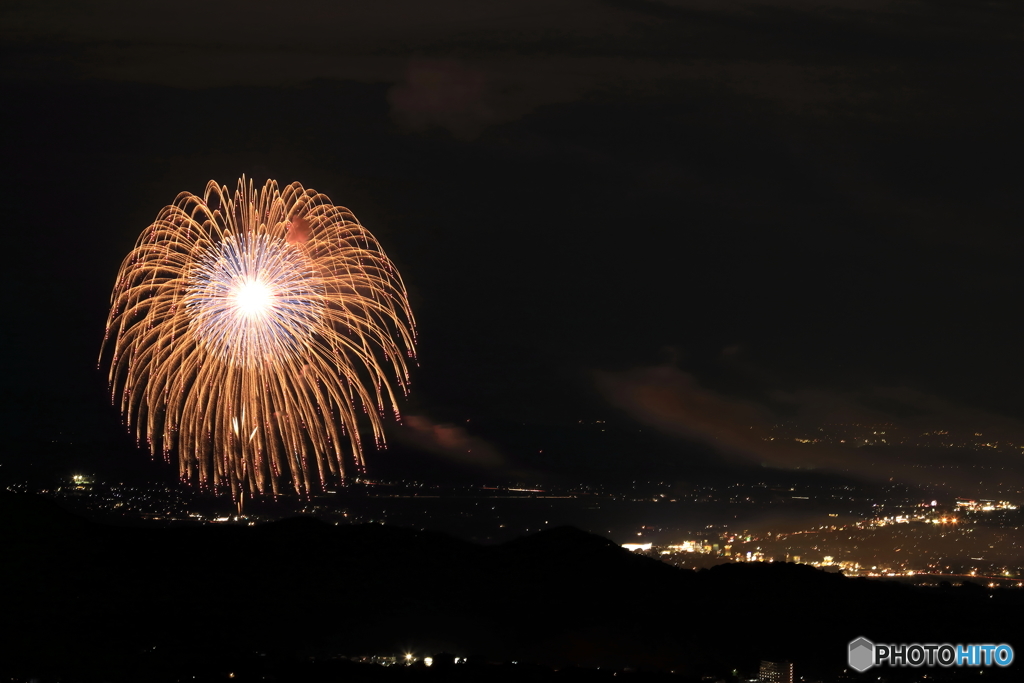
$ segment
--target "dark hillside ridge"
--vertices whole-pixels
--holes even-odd
[[[754,667],[761,658],[799,662],[803,675],[831,680],[845,668],[846,643],[862,635],[876,642],[1008,643],[1024,653],[1024,591],[970,586],[939,589],[845,577],[794,564],[728,564],[695,573],[632,554],[604,538],[564,526],[495,546],[480,546],[440,533],[377,525],[332,526],[312,518],[295,518],[253,527],[224,525],[169,529],[102,526],[77,517],[38,497],[4,492],[0,499],[0,541],[4,548],[6,622],[15,626],[0,653],[0,670],[26,676],[43,674],[90,680],[163,680],[254,656],[294,662],[346,655],[447,652],[491,662],[518,661],[558,667],[597,667],[721,675],[738,667]],[[992,671],[985,678],[1015,680],[1011,671]],[[905,674],[887,669],[891,681]]]

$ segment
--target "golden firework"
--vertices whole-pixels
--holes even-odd
[[[177,451],[181,479],[234,495],[276,493],[289,483],[300,494],[345,475],[347,461],[361,471],[364,465],[360,427],[368,424],[378,446],[384,442],[382,415],[389,407],[398,418],[396,390],[408,391],[407,359],[414,355],[415,325],[402,279],[376,240],[346,208],[333,205],[328,198],[295,182],[281,189],[271,180],[258,191],[243,176],[234,193],[210,180],[202,197],[183,191],[145,230],[121,266],[114,289],[101,358],[112,347],[109,377],[114,399],[137,438],[168,459]]]

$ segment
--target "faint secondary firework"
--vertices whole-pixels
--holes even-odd
[[[328,197],[293,182],[282,189],[272,180],[258,190],[243,177],[234,193],[210,180],[202,197],[184,191],[157,215],[121,266],[113,292],[101,358],[111,353],[109,377],[115,404],[119,403],[130,431],[169,461],[176,451],[181,479],[240,498],[247,494],[277,494],[283,486],[302,494],[345,476],[347,463],[364,468],[360,427],[368,425],[377,446],[384,443],[382,415],[390,408],[398,418],[396,392],[408,392],[408,359],[414,356],[415,325],[403,281],[377,241],[346,208],[333,205]]]

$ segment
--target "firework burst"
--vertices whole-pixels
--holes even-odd
[[[347,464],[364,469],[360,427],[368,427],[378,445],[384,442],[382,415],[389,409],[398,417],[396,394],[408,391],[407,359],[414,354],[415,326],[402,279],[375,239],[346,208],[333,205],[327,197],[293,183],[281,189],[271,180],[259,190],[243,177],[234,193],[210,180],[202,197],[185,192],[161,211],[123,262],[115,284],[101,358],[111,354],[109,376],[114,399],[138,440],[167,459],[176,451],[181,479],[234,495],[276,493],[284,486],[306,494],[327,481],[345,476]]]

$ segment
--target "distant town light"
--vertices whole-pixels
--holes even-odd
[[[622,547],[630,551],[647,551],[651,549],[653,544],[650,542],[641,544],[639,543],[630,543],[622,544]]]

